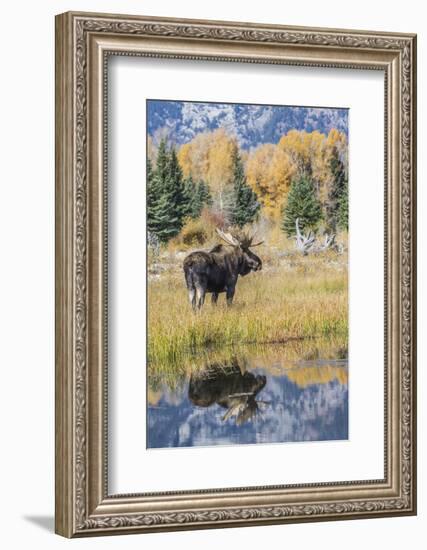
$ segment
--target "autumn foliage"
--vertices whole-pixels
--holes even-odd
[[[335,147],[345,165],[347,164],[347,140],[346,135],[333,128],[327,136],[317,131],[309,132],[292,130],[282,137],[277,144],[262,144],[242,156],[245,166],[247,181],[257,195],[263,208],[263,213],[271,218],[280,217],[282,208],[286,200],[294,176],[309,176],[315,183],[317,197],[323,204],[327,199],[333,178],[330,167],[330,162]],[[233,168],[232,161],[233,152],[236,145],[234,138],[226,133],[223,128],[211,132],[199,134],[190,142],[179,148],[178,157],[184,176],[191,176],[196,180],[204,180],[208,185],[213,195],[222,192],[231,177]]]
[[[288,235],[293,221],[289,221],[290,210],[295,210],[295,206],[286,210],[291,190],[298,181],[304,181],[313,195],[312,199],[320,208],[318,219],[327,229],[347,229],[348,215],[347,136],[334,128],[327,135],[317,131],[309,132],[290,129],[276,144],[267,143],[248,150],[240,148],[234,136],[227,133],[225,129],[221,128],[216,130],[197,134],[193,140],[177,148],[176,155],[178,166],[179,183],[191,204],[188,215],[193,220],[197,219],[204,208],[209,208],[210,215],[225,223],[243,225],[261,217],[284,229]],[[160,152],[150,138],[148,146],[148,155],[153,168],[161,166],[162,158],[166,154],[164,142]],[[176,227],[175,231],[187,223],[184,219]],[[164,188],[170,193],[165,179]],[[170,207],[171,201],[169,197],[166,202]],[[168,232],[173,237],[173,230]]]

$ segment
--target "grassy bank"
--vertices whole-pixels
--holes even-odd
[[[149,281],[148,296],[148,350],[150,363],[161,364],[176,363],[188,353],[195,353],[208,347],[234,346],[245,344],[283,344],[296,339],[329,338],[339,338],[346,345],[348,326],[347,282],[346,257],[327,253],[316,256],[294,256],[283,259],[268,255],[260,250],[260,255],[264,261],[264,270],[238,280],[234,306],[226,308],[222,294],[217,306],[213,307],[208,299],[201,313],[194,314],[189,305],[180,260],[170,263],[160,276]]]

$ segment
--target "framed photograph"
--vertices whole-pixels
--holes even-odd
[[[69,12],[56,17],[56,533],[68,537],[406,515],[416,514],[416,280],[415,187],[416,165],[416,36],[409,34],[325,29]]]

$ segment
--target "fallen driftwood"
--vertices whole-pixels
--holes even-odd
[[[342,250],[335,242],[336,237],[335,233],[330,235],[325,232],[323,242],[318,242],[316,239],[316,234],[310,230],[307,235],[304,235],[299,228],[299,219],[297,218],[295,222],[296,230],[296,249],[305,255],[309,253],[316,253],[324,251],[328,249],[334,249],[341,254]]]

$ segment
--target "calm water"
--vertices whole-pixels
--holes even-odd
[[[291,442],[305,441],[342,440],[348,438],[348,370],[347,359],[342,357],[342,351],[333,359],[295,359],[291,361],[275,349],[265,350],[261,353],[248,349],[235,354],[230,353],[228,357],[205,357],[203,362],[195,367],[191,356],[180,376],[158,375],[150,379],[148,391],[147,447],[154,448]]]

